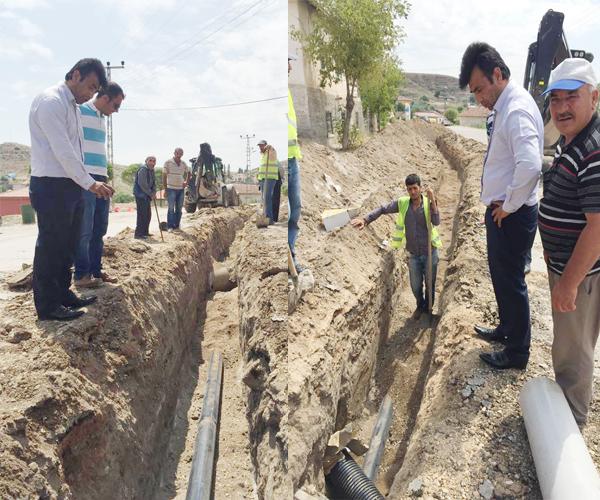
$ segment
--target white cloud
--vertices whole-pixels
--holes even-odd
[[[22,17],[19,21],[20,31],[23,36],[27,38],[36,38],[42,35],[42,30],[36,25],[29,20]]]
[[[0,8],[29,10],[46,7],[48,6],[48,2],[45,0],[0,0]]]

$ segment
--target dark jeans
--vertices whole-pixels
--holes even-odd
[[[86,275],[90,274],[98,278],[101,273],[101,262],[103,250],[103,238],[107,231],[110,205],[110,201],[106,199],[96,197],[95,194],[89,191],[82,191],[83,209],[81,229],[78,248],[76,252],[75,261],[75,279],[80,279]],[[92,175],[94,179],[102,182],[106,182],[106,176]]]
[[[278,222],[280,205],[280,201],[282,182],[280,177],[276,182],[274,187],[272,203],[273,222]]]
[[[151,211],[151,204],[152,200],[147,197],[136,197],[137,218],[136,223],[135,236],[149,236],[149,226],[151,219],[152,212]]]
[[[499,313],[500,321],[496,329],[499,334],[507,336],[508,340],[506,349],[511,353],[529,355],[531,328],[528,294],[524,271],[527,255],[531,250],[535,236],[537,225],[537,205],[531,207],[524,205],[520,209],[504,219],[500,228],[493,220],[492,210],[488,208],[485,215],[488,257],[489,268]]]
[[[72,276],[71,268],[79,240],[83,208],[82,195],[82,188],[70,179],[66,178],[36,177],[32,176],[29,189],[31,203],[37,214],[38,233],[33,264],[33,286],[34,302],[38,316],[48,315],[68,299]]]
[[[269,218],[271,224],[274,220],[273,215],[273,202],[274,188],[277,180],[273,179],[263,179],[259,181],[259,189],[261,190],[261,194],[263,203],[263,212],[265,216]]]
[[[411,254],[409,258],[409,276],[411,288],[416,300],[417,307],[426,312],[429,308],[428,304],[429,292],[427,285],[427,267],[428,255],[413,255]],[[432,248],[432,307],[435,301],[435,287],[438,264],[439,260],[437,248]]]
[[[289,206],[288,227],[288,244],[293,257],[295,258],[295,244],[299,231],[299,221],[301,213],[301,199],[300,174],[298,160],[295,158],[288,158],[288,202]]]
[[[167,188],[166,192],[168,203],[167,224],[168,228],[175,229],[179,228],[182,215],[182,209],[184,198],[184,189],[177,189]]]

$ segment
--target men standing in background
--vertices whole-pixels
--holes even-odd
[[[148,156],[144,164],[140,166],[135,175],[133,191],[136,201],[137,215],[136,226],[134,235],[136,239],[145,239],[150,236],[149,231],[149,226],[151,219],[151,202],[155,199],[156,191],[155,171],[156,159],[154,156]]]
[[[600,330],[600,119],[596,111],[599,97],[596,78],[591,64],[585,59],[567,58],[551,72],[547,91],[550,95],[549,109],[554,124],[561,134],[552,167],[543,174],[543,197],[540,203],[539,226],[550,283],[553,323],[553,335],[552,358],[556,381],[563,390],[577,423],[582,426],[586,422],[592,396],[595,348]]]
[[[182,208],[184,200],[184,190],[186,186],[190,172],[186,163],[181,159],[184,153],[182,148],[176,148],[172,159],[167,160],[164,165],[163,172],[163,186],[166,190],[166,195],[168,203],[167,222],[168,231],[176,230],[180,228],[180,223],[182,215]]]
[[[90,288],[99,286],[103,282],[116,283],[116,279],[103,272],[101,263],[103,248],[103,238],[107,231],[110,205],[109,199],[99,198],[89,191],[83,191],[83,210],[80,236],[75,258],[75,270],[74,283],[79,288]],[[121,87],[114,82],[108,82],[106,86],[97,93],[95,98],[81,105],[80,109],[83,135],[84,166],[93,179],[104,183],[108,181],[106,146],[106,132],[105,117],[118,111],[125,96]]]
[[[65,76],[65,81],[47,89],[36,97],[32,104],[29,117],[31,140],[31,163],[30,198],[37,215],[38,230],[33,267],[33,290],[35,307],[40,320],[71,320],[84,314],[78,309],[94,302],[97,297],[79,298],[70,289],[72,276],[71,269],[79,240],[83,207],[82,191],[89,191],[99,198],[109,199],[113,193],[112,188],[104,182],[96,180],[87,172],[83,162],[83,133],[78,105],[87,101],[107,83],[104,67],[99,60],[89,58],[78,61]]]
[[[304,269],[298,262],[296,254],[295,245],[299,231],[299,221],[301,213],[301,197],[299,161],[302,157],[298,141],[297,124],[297,120],[292,98],[288,88],[288,199],[289,205],[288,228],[288,243],[292,258],[297,271],[300,272]],[[290,61],[297,58],[292,55],[288,55],[288,76],[292,69]]]
[[[268,144],[266,140],[261,140],[258,144],[261,154],[261,158],[257,176],[263,202],[264,211],[264,215],[269,218],[270,224],[274,223],[274,192],[275,186],[279,177],[279,164],[276,151],[272,146]]]
[[[501,351],[480,354],[481,360],[498,369],[513,368],[524,369],[528,363],[531,331],[529,302],[525,274],[526,258],[532,247],[537,225],[537,187],[541,170],[543,150],[543,121],[535,102],[525,89],[509,80],[511,72],[497,51],[486,43],[477,42],[469,45],[463,56],[459,81],[460,88],[468,86],[478,103],[491,111],[488,121],[490,139],[483,166],[481,200],[487,208],[485,218],[489,268],[499,313],[499,324],[494,328],[475,326],[476,333],[485,340],[502,342],[506,348]]]

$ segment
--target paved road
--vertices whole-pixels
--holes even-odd
[[[31,264],[33,260],[35,242],[37,235],[37,225],[33,224],[29,225],[16,224],[14,225],[0,226],[0,273],[14,272],[21,269],[22,263],[26,263]],[[112,236],[124,229],[128,227],[135,228],[136,218],[135,210],[131,212],[118,212],[110,214],[109,224],[107,236]],[[156,221],[156,215],[153,209],[153,217],[150,226],[150,232],[154,233],[158,233],[158,225]],[[166,207],[158,207],[160,221],[166,221]]]
[[[462,126],[456,125],[448,127],[449,129],[454,131],[454,132],[467,138],[475,140],[487,145],[487,137],[485,129]]]

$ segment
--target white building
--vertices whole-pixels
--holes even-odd
[[[346,86],[345,81],[323,89],[319,85],[319,74],[318,67],[310,62],[304,55],[300,43],[292,38],[290,34],[288,41],[289,53],[294,54],[298,59],[292,62],[292,68],[288,80],[290,89],[294,102],[298,125],[298,132],[301,137],[307,137],[323,143],[327,142],[328,138],[333,136],[333,121],[341,119],[346,104]],[[311,0],[288,0],[288,33],[297,30],[310,34],[312,27],[312,18],[316,10]],[[357,124],[364,134],[365,124],[360,99],[355,95],[355,105],[353,111],[351,124]]]

